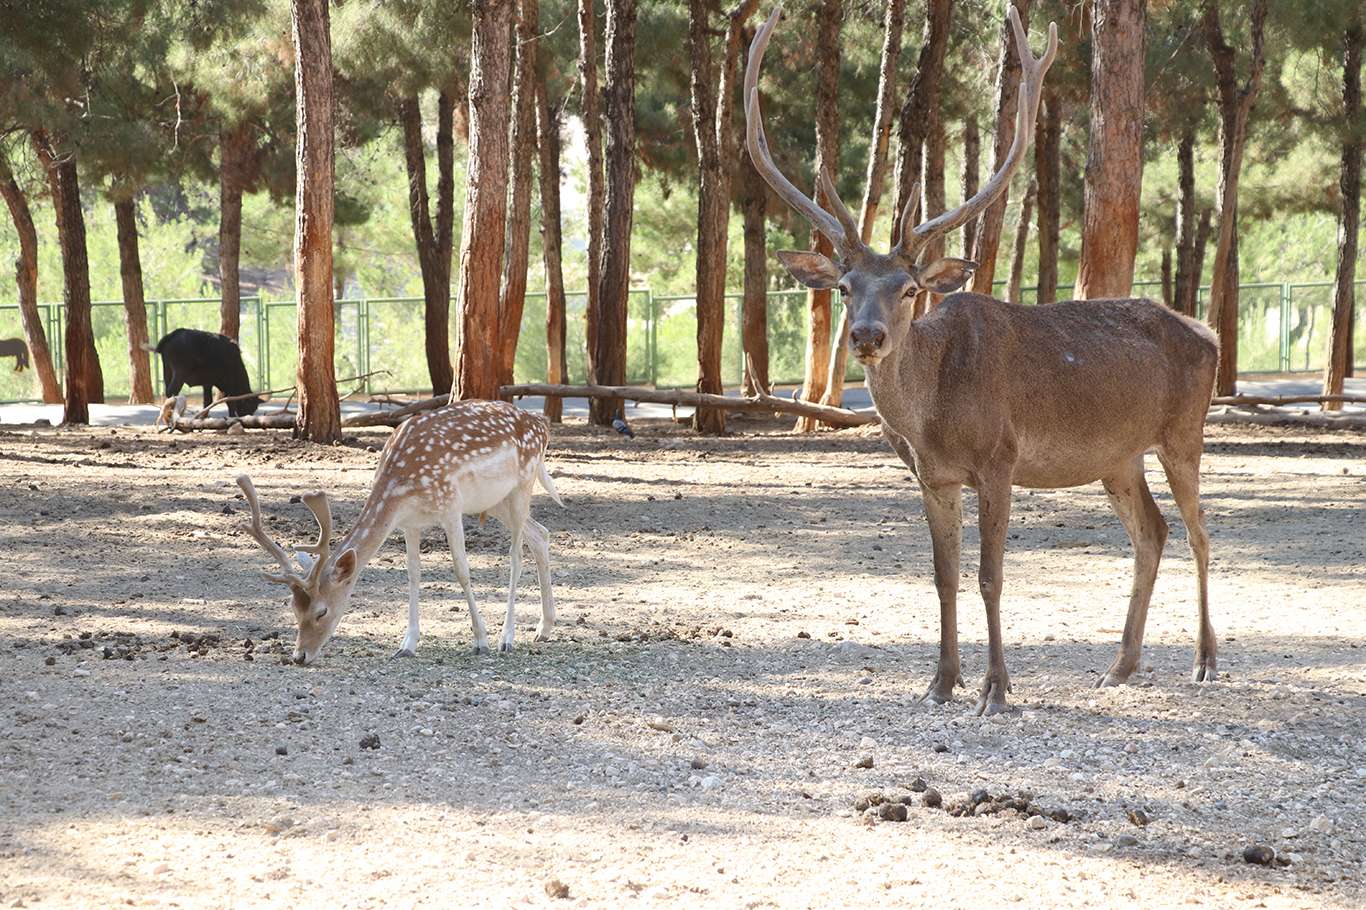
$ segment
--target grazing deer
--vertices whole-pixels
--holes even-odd
[[[989,668],[975,709],[979,715],[1004,711],[1009,689],[999,618],[1003,557],[1012,487],[1059,488],[1101,481],[1136,550],[1135,575],[1120,650],[1098,685],[1122,685],[1139,664],[1146,614],[1167,529],[1144,480],[1143,453],[1155,447],[1186,525],[1198,575],[1199,626],[1193,679],[1208,682],[1216,678],[1216,646],[1207,604],[1208,542],[1198,495],[1204,424],[1216,368],[1217,342],[1208,328],[1150,301],[1126,298],[1022,307],[972,293],[953,294],[922,319],[912,320],[913,300],[920,289],[949,294],[965,284],[976,263],[950,257],[925,263],[919,257],[931,240],[976,218],[1008,185],[1032,138],[1043,79],[1057,50],[1055,25],[1043,57],[1034,59],[1014,7],[1007,12],[1022,62],[1018,120],[1013,142],[1001,169],[964,204],[917,226],[915,190],[900,217],[901,242],[885,256],[865,246],[828,173],[819,175],[834,215],[815,204],[780,173],[769,154],[756,88],[762,59],[781,12],[776,9],[752,41],[745,82],[747,145],[756,168],[777,193],[833,242],[835,260],[813,252],[778,252],[778,257],[797,279],[811,288],[839,288],[851,312],[850,351],[862,365],[886,438],[919,479],[931,532],[935,582],[940,603],[941,637],[937,673],[921,701],[945,703],[961,680],[956,620],[963,485],[977,489],[980,535],[979,587],[987,613]]]
[[[549,573],[549,541],[547,529],[530,518],[530,502],[537,482],[563,507],[544,462],[549,426],[544,419],[501,401],[465,401],[411,417],[396,430],[382,451],[371,491],[352,530],[333,550],[331,508],[326,493],[314,492],[301,497],[320,525],[317,543],[296,549],[313,557],[296,554],[301,569],[265,531],[254,486],[246,474],[236,478],[251,509],[250,535],[279,563],[281,574],[265,573],[266,579],[290,587],[299,630],[293,659],[300,664],[311,663],[334,634],[362,569],[376,554],[394,528],[402,529],[406,545],[409,586],[408,627],[396,657],[413,657],[419,640],[420,531],[439,524],[445,531],[454,559],[455,573],[467,600],[477,654],[488,651],[486,626],[471,594],[462,515],[488,513],[511,531],[509,595],[499,649],[504,652],[513,650],[515,602],[524,540],[530,545],[537,569],[543,611],[535,640],[546,640],[556,619]]]

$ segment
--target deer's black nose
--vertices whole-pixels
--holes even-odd
[[[882,326],[874,324],[863,324],[851,326],[849,338],[851,346],[857,350],[864,351],[875,351],[881,348],[886,339],[886,331]]]

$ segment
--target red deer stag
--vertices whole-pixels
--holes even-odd
[[[979,586],[988,619],[988,669],[975,710],[990,715],[1007,709],[1008,680],[999,618],[1003,556],[1013,486],[1063,488],[1101,481],[1135,548],[1135,574],[1120,651],[1097,685],[1122,685],[1139,665],[1147,608],[1168,529],[1144,481],[1144,452],[1155,448],[1186,526],[1197,570],[1199,618],[1193,679],[1208,682],[1216,678],[1216,644],[1207,604],[1208,542],[1198,498],[1204,424],[1217,362],[1216,340],[1206,327],[1147,300],[1125,299],[1019,306],[972,293],[953,294],[922,319],[912,320],[913,299],[920,289],[947,294],[963,286],[977,264],[956,258],[920,261],[928,242],[975,219],[1008,185],[1032,139],[1043,78],[1057,51],[1055,25],[1042,58],[1033,58],[1016,11],[1007,9],[1022,65],[1016,133],[1002,168],[962,206],[916,225],[916,191],[900,216],[901,242],[885,256],[865,246],[828,173],[818,175],[834,213],[823,210],[782,175],[771,158],[761,119],[757,83],[764,52],[781,14],[776,8],[753,40],[745,81],[747,145],[755,166],[777,194],[833,241],[835,260],[813,252],[777,252],[786,268],[807,287],[839,289],[851,310],[850,351],[861,362],[886,438],[919,479],[932,539],[934,574],[940,605],[941,636],[938,669],[922,701],[943,704],[961,681],[956,622],[964,484],[977,490],[980,534]]]

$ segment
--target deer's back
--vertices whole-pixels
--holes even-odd
[[[1012,445],[1017,455],[1016,483],[1027,486],[1066,486],[1095,481],[1131,455],[1161,444],[1171,433],[1199,432],[1209,402],[1217,360],[1217,343],[1209,329],[1154,302],[1139,299],[1075,301],[1039,306],[1012,305],[977,295],[952,295],[922,323],[941,344],[938,386],[941,398],[956,399],[949,410],[972,414],[969,430],[978,446]]]

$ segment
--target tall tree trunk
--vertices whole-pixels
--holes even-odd
[[[598,83],[597,30],[594,0],[578,0],[577,14],[579,33],[578,77],[580,93],[580,111],[587,149],[587,197],[585,201],[588,216],[586,330],[588,383],[601,384],[596,358],[599,341],[600,301],[600,274],[604,225],[604,173],[601,106],[602,102]]]
[[[1177,145],[1178,179],[1178,195],[1175,224],[1176,243],[1173,308],[1187,315],[1194,315],[1196,298],[1200,277],[1194,270],[1196,249],[1196,234],[1197,222],[1194,164],[1195,133],[1193,128],[1187,128],[1182,133]]]
[[[539,187],[541,202],[541,232],[547,304],[546,320],[547,383],[562,384],[568,382],[566,366],[566,300],[562,264],[562,236],[560,191],[561,169],[561,132],[563,103],[550,106],[543,72],[538,72],[536,80],[537,142],[539,165]],[[562,420],[562,398],[547,395],[544,406],[544,414],[551,422],[558,423]]]
[[[507,180],[509,165],[510,74],[512,56],[510,18],[513,12],[512,0],[475,0],[469,72],[469,136],[466,195],[461,244],[458,301],[462,326],[457,389],[452,392],[452,399],[496,399],[500,397],[499,326],[499,299],[507,210]]]
[[[19,241],[19,253],[15,266],[18,299],[22,322],[31,363],[37,375],[44,404],[62,403],[62,390],[58,382],[42,318],[38,310],[37,289],[38,268],[37,261],[37,235],[29,205],[11,170],[6,156],[0,152],[0,193],[4,198],[9,209]]]
[[[887,0],[884,12],[883,41],[880,59],[879,80],[872,137],[859,224],[861,239],[865,244],[871,241],[872,229],[879,212],[890,161],[888,153],[893,119],[896,69],[900,58],[906,0]],[[841,309],[841,317],[836,332],[826,391],[822,403],[841,407],[848,356],[849,307]]]
[[[340,412],[334,372],[333,253],[334,176],[333,77],[328,0],[292,0],[292,33],[296,64],[296,215],[294,249],[297,294],[299,354],[297,372],[299,403],[295,434],[317,443],[332,443],[341,437]]]
[[[896,245],[900,239],[900,215],[921,176],[922,149],[931,120],[931,112],[938,109],[943,66],[949,37],[953,0],[926,0],[926,18],[916,72],[911,81],[907,95],[899,113],[898,134],[898,148],[895,169],[896,200],[891,229],[891,245]]]
[[[453,131],[455,96],[449,88],[438,94],[437,111],[437,156],[438,160],[437,211],[434,225],[431,216],[426,177],[426,161],[419,100],[415,94],[398,100],[397,113],[403,133],[403,143],[409,194],[409,213],[424,291],[425,354],[434,395],[450,392],[453,377],[449,340],[450,279],[453,229],[453,178],[454,144]]]
[[[1343,88],[1344,114],[1340,172],[1340,206],[1338,241],[1338,260],[1335,279],[1334,304],[1328,362],[1325,374],[1324,395],[1342,395],[1345,378],[1352,372],[1356,268],[1359,238],[1362,151],[1361,114],[1362,109],[1361,78],[1363,35],[1362,17],[1360,12],[1344,31],[1344,65]],[[1324,404],[1324,410],[1339,410],[1341,404]]]
[[[85,225],[80,199],[78,170],[74,156],[68,153],[58,154],[51,138],[44,131],[35,131],[32,136],[35,151],[46,171],[53,202],[63,266],[65,308],[67,320],[65,334],[65,405],[64,422],[68,424],[89,424],[89,403],[103,401],[102,375],[94,346],[91,319],[91,299]]]
[[[962,200],[967,200],[978,192],[980,181],[980,130],[975,118],[970,113],[964,121],[962,142],[963,152],[961,183]],[[978,223],[980,219],[972,219],[963,226],[961,254],[962,258],[972,260],[975,255]]]
[[[843,13],[841,0],[822,0],[815,9],[817,37],[816,52],[818,56],[816,96],[816,151],[815,174],[828,171],[833,181],[838,179],[840,118],[838,94],[838,81],[842,50],[840,43]],[[832,291],[813,289],[808,291],[808,332],[803,386],[799,398],[818,403],[825,396],[832,355]],[[813,250],[829,257],[833,255],[832,243],[821,232],[813,231]],[[812,432],[818,428],[820,422],[812,417],[797,417],[795,428],[800,432]],[[831,205],[817,178],[814,198],[818,205],[830,210]]]
[[[1201,210],[1195,233],[1188,298],[1189,311],[1184,311],[1192,317],[1196,315],[1201,277],[1209,240],[1213,227],[1213,210],[1208,206]]]
[[[1092,8],[1092,42],[1090,139],[1085,178],[1082,249],[1075,296],[1080,299],[1127,297],[1131,291],[1137,243],[1142,171],[1142,126],[1144,110],[1144,64],[1146,0],[1096,0]]]
[[[709,4],[702,0],[689,0],[689,49],[692,62],[690,88],[694,141],[698,157],[700,179],[697,230],[696,293],[698,371],[697,392],[719,394],[723,392],[721,357],[725,323],[725,293],[732,172],[738,154],[733,135],[733,98],[744,24],[757,8],[759,0],[743,0],[729,12],[719,62],[714,57],[710,42]],[[699,407],[694,411],[693,426],[700,433],[719,434],[725,431],[725,410]]]
[[[929,127],[926,133],[922,159],[923,186],[921,208],[921,217],[927,219],[935,217],[945,210],[946,202],[945,179],[945,163],[947,139],[943,122],[937,108],[931,110]],[[926,245],[922,253],[923,261],[932,262],[946,255],[946,239],[942,234],[932,238]],[[935,306],[942,296],[929,291],[923,291],[916,295],[915,312],[917,318],[924,315]]]
[[[1252,49],[1248,80],[1240,86],[1237,80],[1235,49],[1225,41],[1220,21],[1218,0],[1211,0],[1204,8],[1202,23],[1206,44],[1213,61],[1220,102],[1220,133],[1221,155],[1217,204],[1218,230],[1212,273],[1207,320],[1220,338],[1220,356],[1215,395],[1235,394],[1237,379],[1238,261],[1237,252],[1237,218],[1238,186],[1245,147],[1248,117],[1259,90],[1264,63],[1264,27],[1267,11],[1267,0],[1255,0],[1251,14]]]
[[[1039,258],[1036,303],[1042,304],[1055,302],[1057,295],[1061,197],[1061,100],[1056,92],[1046,87],[1044,91],[1044,105],[1035,148],[1035,162],[1037,186],[1037,221]]]
[[[742,208],[744,248],[742,318],[742,347],[747,363],[745,390],[748,395],[754,393],[757,385],[767,392],[770,388],[767,313],[767,296],[768,286],[766,230],[766,189],[762,178],[755,169],[748,153],[743,153],[740,162],[740,203]]]
[[[1021,204],[1019,218],[1017,222],[1006,296],[1006,300],[1013,303],[1022,303],[1021,292],[1024,259],[1026,254],[1033,207],[1038,188],[1038,180],[1031,180]]]
[[[221,131],[219,136],[220,154],[219,180],[220,202],[219,243],[220,307],[220,333],[237,341],[240,331],[240,256],[242,201],[245,188],[249,181],[255,152],[251,124],[243,122]]]
[[[611,386],[625,383],[628,304],[630,285],[630,246],[633,215],[635,180],[635,72],[634,61],[637,0],[608,0],[606,9],[604,81],[606,85],[603,114],[607,126],[604,215],[604,238],[599,272],[597,345],[594,358],[598,382]],[[604,427],[625,413],[622,400],[590,399],[590,422]]]
[[[1171,247],[1164,244],[1161,255],[1160,274],[1161,295],[1164,305],[1170,308],[1174,308],[1173,267],[1173,255]]]
[[[530,212],[534,154],[536,150],[536,103],[537,34],[539,26],[539,0],[518,0],[512,91],[512,119],[510,145],[509,203],[506,246],[499,306],[499,350],[500,384],[510,384],[513,380],[515,361],[526,295],[531,219]]]
[[[1016,47],[1010,25],[1007,21],[1001,28],[1001,51],[997,82],[997,105],[995,123],[993,173],[1001,169],[1014,138],[1021,69],[1019,51]],[[1008,186],[983,213],[977,229],[973,259],[978,263],[971,282],[971,291],[988,295],[992,293],[996,265],[1005,211],[1009,198]],[[1010,0],[1018,12],[1022,26],[1028,31],[1030,0]]]
[[[139,241],[135,213],[135,198],[117,199],[114,204],[117,231],[123,299],[127,324],[130,367],[130,404],[152,403],[153,397],[149,358],[145,347],[148,343],[148,327],[139,250]]]

